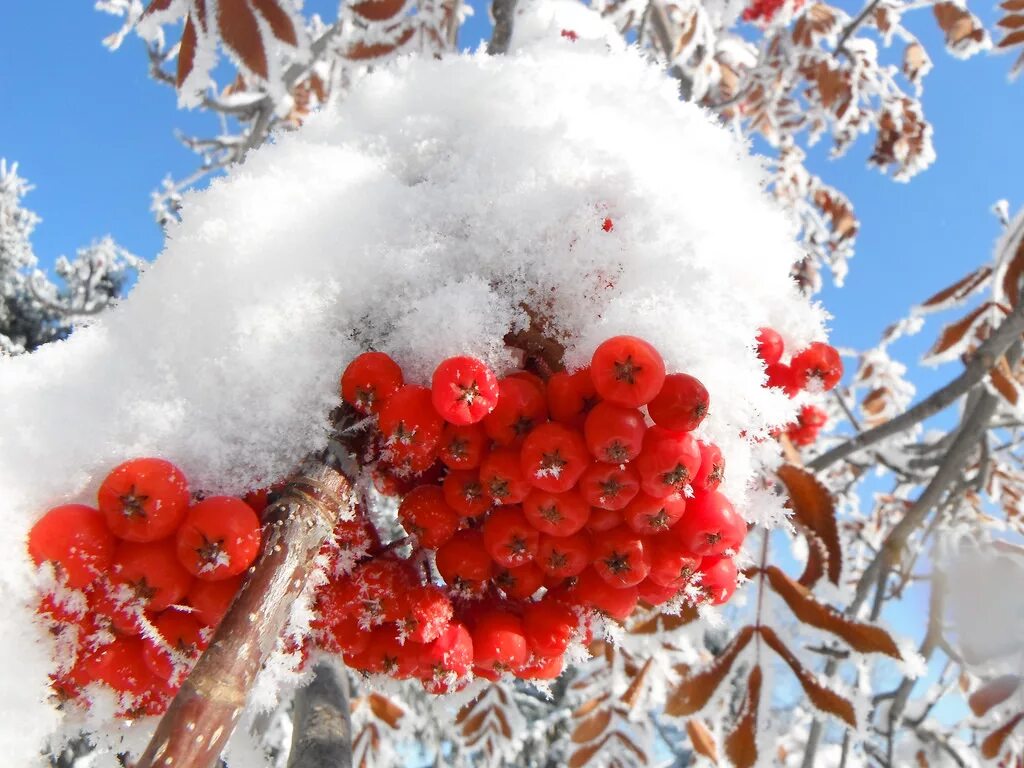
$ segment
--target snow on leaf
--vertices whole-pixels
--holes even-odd
[[[986,714],[993,708],[1010,698],[1018,689],[1022,681],[1021,676],[1014,674],[1008,674],[996,678],[987,682],[973,692],[968,698],[968,704],[975,715],[980,717]]]
[[[757,738],[757,725],[762,683],[762,671],[759,664],[753,666],[748,677],[746,691],[740,715],[731,731],[725,739],[725,751],[735,768],[753,768],[758,759]]]
[[[727,647],[714,660],[709,666],[700,672],[687,675],[668,695],[665,706],[665,712],[672,716],[683,716],[695,714],[704,708],[729,673],[737,657],[749,643],[755,632],[753,626],[747,626],[738,631]]]
[[[786,487],[795,520],[808,535],[811,552],[819,543],[826,554],[825,569],[829,581],[838,586],[842,567],[842,550],[836,525],[834,503],[830,493],[811,473],[791,465],[784,465],[777,470],[778,476]],[[808,571],[801,581],[805,586],[813,586],[812,572]],[[807,568],[811,567],[810,556]]]

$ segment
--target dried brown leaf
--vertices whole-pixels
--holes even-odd
[[[971,694],[968,699],[968,704],[974,714],[979,717],[985,715],[992,709],[1005,701],[1012,696],[1019,687],[1022,681],[1021,676],[1009,674],[994,679],[985,683]]]
[[[611,722],[612,715],[612,711],[610,707],[605,707],[594,714],[582,720],[574,729],[571,736],[571,740],[575,743],[587,743],[593,741],[605,731]]]
[[[986,301],[959,320],[945,327],[940,334],[939,338],[926,355],[926,359],[943,354],[962,342],[983,318],[983,315],[996,304],[991,301]]]
[[[262,78],[266,79],[268,75],[268,64],[266,52],[255,13],[246,0],[219,0],[217,7],[217,22],[221,39],[225,46],[237,56],[248,70]]]
[[[777,472],[778,477],[786,487],[789,497],[789,504],[793,511],[795,520],[819,539],[827,554],[826,568],[828,579],[838,586],[842,567],[842,550],[839,540],[835,517],[835,507],[831,496],[826,488],[809,472],[791,465],[784,465]]]
[[[707,758],[714,764],[718,765],[718,749],[713,736],[705,723],[700,718],[690,718],[686,724],[686,730],[692,747],[695,752]]]
[[[997,47],[1000,48],[1009,48],[1024,42],[1024,30],[1016,30],[1018,31],[1011,32],[998,42]]]
[[[367,20],[380,22],[391,18],[400,12],[405,7],[405,0],[365,0],[361,2],[354,3],[349,6],[356,14]]]
[[[1020,397],[1020,392],[1014,378],[1014,377],[1004,354],[997,360],[996,365],[990,370],[989,374],[990,380],[996,390],[1012,405],[1016,405]]]
[[[931,61],[924,48],[921,44],[915,41],[908,44],[904,51],[902,69],[907,78],[913,83],[917,83],[923,75],[931,66]]]
[[[1015,251],[1002,276],[1002,292],[1011,307],[1018,306],[1022,276],[1024,272],[1024,239],[1021,239],[1018,243]],[[1003,47],[1011,37],[1017,36],[1018,39],[1008,45],[1024,42],[1024,30],[1009,34],[998,46]]]
[[[669,694],[666,701],[665,712],[672,717],[685,716],[695,714],[705,706],[731,669],[733,663],[741,651],[747,646],[754,633],[753,627],[747,626],[740,630],[729,644],[709,666],[700,672],[685,677]]]
[[[643,690],[643,685],[649,672],[653,662],[653,658],[648,658],[620,699],[630,709],[634,708]]]
[[[364,61],[389,55],[406,43],[413,37],[415,30],[411,25],[402,32],[394,43],[373,43],[369,44],[361,42],[355,43],[346,50],[345,57],[351,60]]]
[[[295,27],[291,18],[280,6],[276,0],[250,0],[255,9],[266,21],[270,27],[273,34],[277,39],[292,46],[298,46],[298,40]]]
[[[749,675],[744,705],[741,715],[733,729],[725,739],[725,751],[735,768],[751,768],[756,764],[758,756],[756,739],[757,731],[757,721],[762,681],[762,673],[760,665],[755,665]]]
[[[981,745],[981,753],[987,759],[994,759],[999,756],[1006,741],[1014,730],[1024,717],[1024,711],[1015,715],[1001,727],[991,732],[983,741]]]
[[[1010,14],[997,21],[997,26],[1006,29],[1017,29],[1024,26],[1024,15]]]
[[[197,34],[190,14],[186,19],[179,48],[177,64],[176,85],[180,89],[194,68],[195,55],[197,46]]]
[[[952,2],[939,2],[932,7],[937,22],[945,34],[947,47],[954,52],[960,52],[973,45],[982,43],[985,38],[985,31],[976,17],[964,8]]]
[[[922,303],[920,309],[934,311],[948,308],[967,298],[987,283],[992,274],[992,267],[987,265],[970,273],[953,284],[940,291]]]
[[[404,717],[405,711],[387,697],[377,693],[370,693],[368,697],[368,702],[372,711],[377,718],[385,723],[393,729],[398,729],[400,720]]]

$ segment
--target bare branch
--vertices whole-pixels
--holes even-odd
[[[344,670],[324,659],[313,666],[313,678],[310,683],[296,693],[294,702],[292,742],[287,767],[292,768],[350,768],[352,761],[352,736],[350,719],[348,678]]]
[[[491,7],[491,13],[494,23],[493,33],[487,47],[487,54],[492,55],[499,55],[507,52],[510,44],[514,21],[514,17],[517,0],[493,0]]]

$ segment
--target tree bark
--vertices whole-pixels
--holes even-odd
[[[310,461],[288,484],[279,500],[268,511],[262,552],[206,650],[168,708],[136,767],[209,768],[217,764],[218,758],[238,722],[254,680],[274,648],[287,621],[292,604],[304,588],[313,559],[338,520],[341,508],[351,505],[351,483],[342,472],[319,459]]]
[[[320,661],[313,667],[313,678],[309,684],[297,692],[294,700],[293,733],[287,768],[352,768],[352,739],[349,702],[348,680],[344,670],[328,661]]]

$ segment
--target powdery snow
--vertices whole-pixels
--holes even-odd
[[[763,372],[752,346],[758,327],[772,322],[792,345],[822,338],[822,314],[797,295],[788,275],[797,254],[791,225],[762,192],[765,173],[744,145],[695,106],[679,103],[675,85],[633,51],[611,50],[599,40],[572,42],[554,32],[506,57],[468,56],[401,62],[358,83],[340,112],[318,115],[302,130],[261,149],[206,191],[186,196],[182,223],[170,226],[166,249],[122,305],[73,337],[29,355],[0,361],[0,504],[6,523],[0,536],[0,590],[11,617],[0,625],[0,738],[9,764],[28,764],[61,717],[45,701],[51,649],[31,622],[32,572],[24,552],[25,531],[52,504],[91,500],[107,469],[130,457],[158,454],[182,466],[194,487],[212,493],[240,493],[285,475],[306,453],[324,447],[340,371],[358,351],[371,347],[392,353],[410,377],[423,384],[440,358],[457,354],[477,355],[502,372],[515,365],[500,339],[525,322],[524,303],[546,314],[572,368],[585,364],[599,342],[620,332],[640,335],[660,348],[669,369],[696,374],[711,392],[711,410],[701,434],[720,443],[727,462],[726,492],[738,501],[768,452],[747,442],[792,417],[792,402],[762,388]],[[600,227],[606,215],[615,221],[611,233]]]

